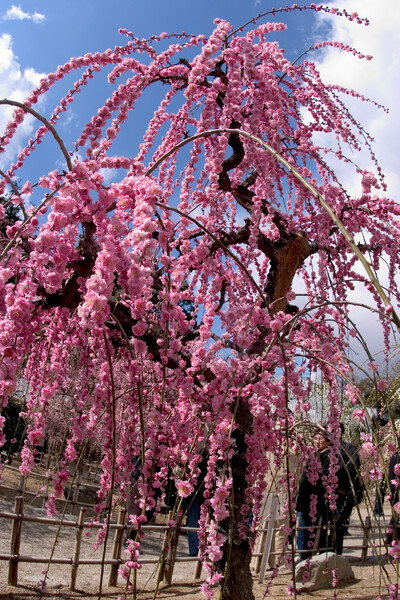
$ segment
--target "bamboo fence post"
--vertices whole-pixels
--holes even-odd
[[[199,555],[199,558],[197,562],[196,563],[194,574],[194,579],[200,579],[202,570],[202,565],[203,565],[202,561]],[[210,521],[210,517],[211,516],[207,515],[207,525]]]
[[[257,575],[260,571],[260,568],[263,555],[263,550],[265,543],[267,532],[266,526],[268,523],[269,514],[261,520],[261,527],[262,531],[259,539],[257,542],[256,552],[260,556],[255,557],[254,564],[254,571]]]
[[[361,560],[362,562],[366,562],[367,558],[369,533],[371,528],[371,521],[370,516],[366,516],[364,528],[364,533],[362,545],[362,549]]]
[[[25,492],[26,482],[26,476],[22,475],[21,474],[19,481],[19,486],[17,491],[18,495],[19,496],[23,496],[24,492]]]
[[[76,478],[75,485],[72,491],[71,508],[71,514],[75,514],[75,508],[78,502],[79,497],[80,477],[80,473],[79,470]]]
[[[318,553],[321,534],[321,531],[323,527],[322,522],[322,516],[320,516],[318,522],[316,526],[313,526],[313,531],[314,529],[316,530],[313,547],[311,551],[312,554],[315,555]]]
[[[50,479],[51,478],[47,477],[46,487],[45,494],[43,498],[42,504],[42,508],[44,508],[47,501],[48,500],[50,483]]]
[[[116,586],[118,578],[118,571],[121,561],[121,555],[123,538],[124,528],[123,526],[125,522],[127,510],[125,509],[120,509],[117,521],[117,525],[121,525],[121,527],[118,527],[115,532],[112,550],[112,559],[118,560],[117,564],[112,563],[109,578],[109,586]]]
[[[82,535],[83,533],[85,513],[86,513],[86,507],[81,507],[78,520],[74,551],[73,560],[71,570],[71,590],[76,592],[76,584],[77,574],[79,563],[80,552]]]
[[[51,467],[51,453],[50,448],[47,455],[47,463],[46,468],[48,471]]]
[[[170,527],[165,530],[163,543],[162,554],[160,555],[161,561],[160,559],[159,580],[160,581],[164,580],[164,576],[166,567],[166,563],[167,559],[166,553],[168,552],[168,548],[167,544],[170,536]],[[170,510],[168,514],[168,518],[167,521],[169,522],[172,518],[173,512]]]
[[[17,496],[15,500],[14,511],[17,516],[12,525],[10,554],[12,555],[9,562],[8,585],[17,586],[18,578],[18,568],[19,556],[18,558],[20,547],[21,535],[23,516],[23,496]]]
[[[201,575],[202,567],[202,561],[199,559],[196,563],[196,565],[194,575],[194,579],[200,579]]]

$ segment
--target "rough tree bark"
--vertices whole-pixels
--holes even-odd
[[[246,504],[246,491],[248,487],[246,479],[246,473],[248,464],[246,454],[248,448],[244,437],[252,432],[252,416],[247,402],[239,399],[237,407],[235,423],[236,427],[233,433],[233,437],[235,445],[235,453],[231,459],[230,464],[233,481],[233,491],[231,503],[231,518],[220,524],[225,533],[227,539],[224,545],[224,559],[218,563],[219,570],[224,576],[222,587],[222,600],[254,600],[252,591],[253,583],[250,569],[251,553],[251,539],[250,528],[248,527],[248,537],[243,539],[238,530],[238,524],[243,522],[243,508]],[[247,518],[251,518],[250,513]]]

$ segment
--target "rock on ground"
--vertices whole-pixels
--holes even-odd
[[[340,583],[347,582],[354,579],[354,574],[349,561],[344,557],[331,552],[315,556],[308,560],[303,561],[296,566],[296,581],[300,584],[297,588],[297,591],[313,591],[333,586],[332,585],[334,578],[336,583]]]

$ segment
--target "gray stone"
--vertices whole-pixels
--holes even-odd
[[[333,576],[332,572],[336,568],[337,576],[337,582],[341,583],[354,580],[354,574],[349,561],[342,556],[331,552],[312,557],[309,561],[305,560],[297,565],[295,571],[295,579],[298,584],[296,587],[298,592],[305,591],[312,591],[332,587]]]

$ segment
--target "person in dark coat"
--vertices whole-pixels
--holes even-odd
[[[204,490],[205,484],[204,480],[207,473],[208,456],[205,452],[198,466],[200,472],[197,478],[197,482],[192,493],[187,497],[182,499],[181,504],[181,509],[187,516],[187,527],[198,528],[201,514],[201,507],[204,502]],[[177,499],[177,490],[173,478],[170,477],[167,485],[165,501],[167,507],[172,511],[174,507]],[[197,556],[199,551],[199,541],[197,531],[188,531],[187,535],[189,552],[189,556]]]
[[[198,527],[199,525],[201,513],[201,507],[204,502],[204,480],[207,473],[208,457],[206,453],[202,458],[199,465],[200,472],[197,479],[197,483],[193,492],[189,498],[188,498],[186,503],[184,502],[182,506],[187,509],[187,527]],[[188,539],[189,555],[192,556],[197,556],[199,551],[199,540],[197,531],[188,531],[187,535]]]
[[[345,430],[343,423],[340,424],[341,432],[340,463],[340,467],[344,469],[348,481],[345,482],[346,487],[352,490],[353,494],[354,505],[359,504],[363,498],[363,485],[360,470],[361,463],[359,455],[354,445],[343,441],[342,437]]]
[[[311,555],[311,549],[315,544],[320,548],[325,548],[327,540],[326,529],[330,515],[325,495],[325,487],[323,483],[323,476],[329,474],[330,456],[330,450],[331,442],[327,433],[323,432],[317,432],[314,437],[314,446],[318,455],[319,467],[319,472],[310,477],[311,463],[304,470],[300,484],[296,506],[298,513],[301,513],[301,518],[304,528],[302,538],[302,548],[298,548],[304,550],[309,548],[309,552],[302,552],[301,558],[309,558]],[[313,514],[312,507],[316,497],[315,514]]]
[[[332,548],[338,555],[343,553],[343,542],[352,510],[362,499],[362,488],[359,470],[360,460],[357,452],[353,444],[341,442],[338,458],[338,468],[336,472],[337,484],[335,491],[337,497],[335,510],[332,510],[329,506],[324,480],[328,478],[330,470],[332,446],[329,433],[325,430],[320,430],[314,437],[314,445],[318,454],[320,465],[318,477],[310,481],[308,474],[311,468],[307,467],[304,471],[300,485],[297,503],[297,510],[302,516],[303,525],[307,528],[304,535],[303,550],[310,546],[312,539],[317,540],[316,546],[320,549]],[[317,499],[315,517],[311,516],[312,498],[314,494]],[[302,553],[302,558],[306,558],[311,555],[311,551]],[[315,528],[320,524],[320,529]]]

